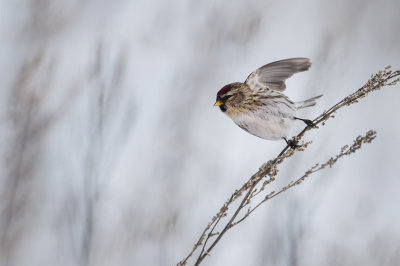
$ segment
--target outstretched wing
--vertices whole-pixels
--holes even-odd
[[[267,87],[278,91],[282,91],[286,89],[285,80],[292,76],[294,74],[299,72],[306,71],[310,68],[311,64],[310,60],[307,58],[291,58],[270,63],[261,67],[250,74],[247,78],[245,82],[251,89],[256,90]]]

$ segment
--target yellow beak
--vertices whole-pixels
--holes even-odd
[[[216,106],[220,106],[224,104],[224,103],[220,101],[215,101],[217,102],[213,105]]]

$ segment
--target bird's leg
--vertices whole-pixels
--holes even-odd
[[[294,119],[303,121],[307,126],[311,127],[315,127],[315,125],[313,121],[307,119],[303,119],[295,117],[294,118]]]
[[[283,138],[287,144],[290,148],[295,149],[301,147],[301,145],[300,145],[296,144],[299,142],[297,141],[292,139],[288,140],[284,137]]]

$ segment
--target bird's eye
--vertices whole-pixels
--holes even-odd
[[[224,104],[219,106],[221,111],[223,112],[227,111],[227,106]]]
[[[233,96],[234,95],[229,95],[222,97],[222,99],[223,103],[224,102],[228,100],[229,98]]]

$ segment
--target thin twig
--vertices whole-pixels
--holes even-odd
[[[274,181],[278,171],[277,167],[287,158],[291,157],[296,151],[304,151],[311,142],[307,142],[297,149],[291,149],[287,144],[277,157],[263,164],[256,173],[252,175],[250,179],[239,189],[235,191],[232,195],[224,204],[218,213],[212,218],[211,222],[207,225],[198,241],[197,241],[189,255],[177,264],[180,265],[185,265],[198,247],[202,246],[201,251],[194,265],[199,265],[203,260],[211,251],[227,231],[245,219],[257,208],[268,200],[280,194],[290,188],[302,182],[304,175],[294,182],[290,183],[279,191],[267,194],[263,200],[253,208],[248,209],[247,213],[241,218],[235,222],[235,220],[242,209],[250,203],[251,199],[264,190],[265,186]],[[335,112],[345,106],[357,103],[359,99],[366,97],[370,92],[378,90],[385,86],[393,86],[399,82],[400,70],[392,71],[390,65],[383,70],[372,76],[365,85],[353,93],[346,97],[313,120],[314,126],[307,126],[300,132],[291,139],[294,141],[300,141],[307,131],[318,128],[319,124],[325,125],[325,122],[332,117]],[[212,242],[208,248],[206,246],[210,238],[215,235],[214,230],[223,217],[227,216],[230,204],[240,197],[247,191],[240,204],[237,208],[216,239]],[[257,184],[268,175],[269,179],[264,182],[261,188],[257,191]],[[311,174],[322,169],[316,168],[312,168],[305,173]],[[340,158],[331,158],[329,162],[331,162]],[[207,240],[203,243],[204,237]]]
[[[288,182],[290,183],[278,191],[273,191],[270,193],[254,207],[248,210],[246,214],[240,219],[231,226],[235,226],[241,222],[262,204],[267,201],[275,197],[285,191],[297,185],[299,185],[307,178],[311,175],[319,171],[324,169],[328,166],[332,167],[339,159],[346,155],[350,155],[350,154],[355,152],[361,148],[363,143],[371,143],[376,137],[376,131],[370,130],[363,136],[358,136],[354,142],[351,146],[347,145],[343,146],[340,153],[335,156],[335,158],[332,157],[323,164],[317,163],[304,173],[301,177],[294,181]]]

